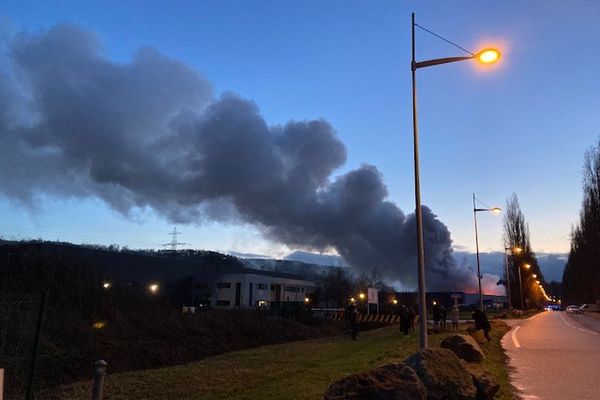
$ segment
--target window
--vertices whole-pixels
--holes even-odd
[[[286,286],[285,289],[285,291],[292,292],[300,292],[300,288],[296,286]]]
[[[219,289],[223,289],[227,288],[227,289],[231,288],[231,283],[221,282],[220,281],[217,285],[218,290]]]
[[[216,305],[222,307],[226,307],[230,306],[230,301],[228,300],[218,300],[216,303]]]
[[[257,285],[257,289],[262,290],[267,290],[268,287],[266,283],[258,283]]]

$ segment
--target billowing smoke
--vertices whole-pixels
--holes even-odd
[[[19,34],[3,41],[0,69],[0,190],[3,196],[33,205],[43,195],[70,197],[99,197],[125,215],[133,215],[140,210],[150,209],[176,223],[199,223],[207,219],[250,222],[260,228],[266,237],[293,247],[314,250],[334,249],[359,271],[372,272],[408,287],[416,285],[415,215],[406,215],[388,199],[388,193],[377,168],[369,164],[335,178],[332,173],[346,162],[346,149],[326,120],[291,121],[282,126],[269,126],[261,116],[256,104],[230,93],[214,97],[210,85],[200,74],[178,61],[166,57],[151,49],[141,49],[129,63],[115,63],[105,57],[94,35],[71,26],[59,26],[39,35]],[[429,289],[444,290],[473,289],[474,277],[470,271],[459,268],[453,260],[450,232],[428,208],[424,207],[426,263]]]

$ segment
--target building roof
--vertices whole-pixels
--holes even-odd
[[[308,281],[300,275],[269,270],[263,270],[253,269],[242,267],[230,267],[232,268],[227,268],[222,271],[225,274],[231,274],[235,273],[240,274],[250,274],[282,278],[299,280]],[[311,280],[307,282],[312,282]]]

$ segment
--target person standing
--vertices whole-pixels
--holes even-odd
[[[457,305],[455,304],[452,308],[451,313],[452,329],[454,330],[458,329],[459,315],[459,310]]]
[[[410,327],[410,331],[414,333],[415,331],[415,322],[417,314],[414,308],[414,306],[409,306],[408,311]]]
[[[405,334],[403,335],[407,335],[409,334],[410,324],[410,315],[409,311],[406,306],[402,305],[400,313],[401,313],[400,318],[400,330]]]
[[[434,304],[432,308],[432,312],[434,327],[434,329],[438,329],[439,328],[440,314],[440,310],[437,304]]]
[[[440,307],[440,325],[443,331],[446,327],[447,314],[447,310],[442,304]]]
[[[491,326],[489,322],[485,313],[478,308],[474,306],[472,316],[475,322],[475,326],[476,330],[483,330],[485,338],[489,341],[491,341],[491,336],[490,338],[489,333]]]
[[[353,340],[357,340],[357,336],[358,330],[357,331],[358,320],[358,313],[356,305],[354,302],[351,302],[348,307],[348,318],[350,322],[350,331],[352,339]]]

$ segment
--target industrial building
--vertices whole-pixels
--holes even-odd
[[[205,292],[207,285],[211,286],[210,293],[208,300],[210,307],[223,308],[252,308],[256,307],[271,308],[272,303],[301,303],[311,294],[315,291],[316,286],[314,282],[305,280],[301,276],[297,275],[264,270],[257,270],[245,268],[238,268],[225,271],[216,276],[214,282],[207,283],[203,277],[197,277],[194,281],[192,298],[202,298],[201,293]]]

